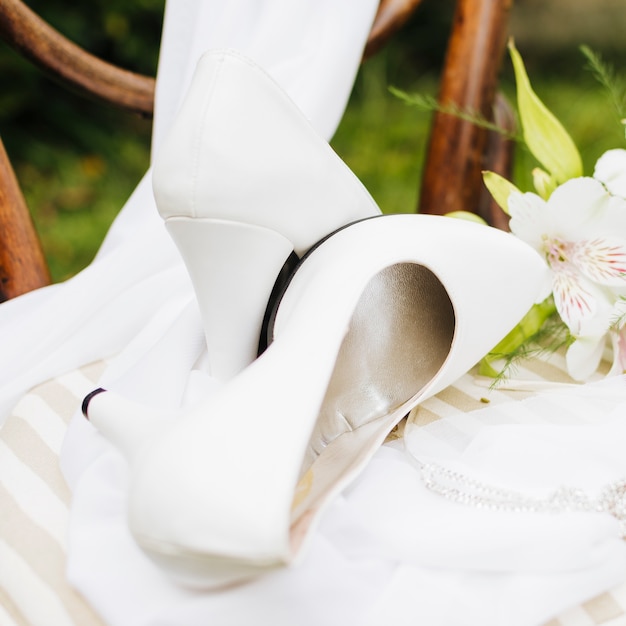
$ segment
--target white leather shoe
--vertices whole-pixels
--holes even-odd
[[[369,193],[272,78],[250,60],[233,51],[216,50],[205,53],[199,61],[189,90],[173,125],[158,152],[153,167],[153,187],[158,209],[181,253],[191,276],[203,318],[213,377],[227,379],[255,359],[261,321],[275,278],[293,250],[299,257],[317,241],[347,223],[381,213]]]
[[[85,408],[92,423],[128,456],[131,464],[128,523],[137,542],[153,560],[185,584],[210,588],[238,582],[294,561],[327,503],[357,475],[391,430],[415,405],[454,382],[484,355],[523,317],[543,288],[547,266],[534,250],[510,234],[474,223],[429,215],[391,215],[359,222],[342,229],[311,250],[286,288],[273,322],[273,341],[260,357],[226,384],[218,394],[178,419],[162,423],[113,393],[95,394]]]

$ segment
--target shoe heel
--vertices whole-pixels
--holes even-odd
[[[277,277],[293,250],[291,242],[275,231],[257,225],[208,218],[171,217],[165,221],[166,227],[181,253],[194,287],[200,309],[207,344],[210,374],[220,380],[230,379],[256,358],[265,310]]]
[[[180,216],[230,220],[259,225],[276,231],[291,241],[296,254],[303,255],[310,247],[333,231],[349,223],[380,214],[380,210],[364,186],[314,128],[283,90],[265,71],[236,52],[210,50],[199,61],[187,96],[154,161],[153,185],[158,211],[164,219]]]

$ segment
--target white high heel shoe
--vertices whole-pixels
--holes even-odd
[[[146,554],[184,584],[215,588],[247,579],[292,562],[301,552],[325,505],[355,477],[395,425],[412,407],[455,381],[496,344],[524,315],[544,287],[546,265],[531,248],[508,233],[464,221],[428,215],[391,215],[355,223],[330,236],[306,256],[285,291],[273,322],[274,339],[265,352],[207,401],[176,420],[163,423],[111,392],[95,394],[85,408],[93,425],[128,456],[132,471],[127,513],[130,530]]]
[[[220,50],[205,53],[201,58],[183,104],[156,157],[153,172],[153,187],[158,209],[182,255],[196,290],[206,335],[212,376],[227,380],[255,358],[262,317],[276,277],[293,250],[299,256],[327,234],[348,223],[381,213],[363,185],[315,130],[281,88],[261,68],[236,52]]]

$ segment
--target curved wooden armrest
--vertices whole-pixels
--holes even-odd
[[[0,37],[21,54],[50,74],[73,88],[111,104],[148,116],[152,116],[155,82],[153,78],[130,72],[103,61],[74,44],[40,18],[19,0],[0,0]]]
[[[363,56],[364,60],[372,56],[382,48],[387,42],[406,22],[422,0],[381,0],[374,22],[367,41]]]
[[[0,139],[0,233],[2,237],[2,245],[0,245],[0,303],[4,301],[50,283],[48,268],[29,212],[3,145]]]
[[[70,88],[118,107],[151,117],[153,113],[155,86],[154,78],[130,72],[97,58],[69,40],[49,25],[19,0],[0,0],[0,37],[21,55]],[[50,277],[37,235],[13,170],[0,140],[0,234],[2,241],[0,248],[0,302],[49,283]],[[403,25],[421,0],[381,0],[365,51],[364,58],[373,55]]]
[[[492,147],[492,158],[504,165],[487,164],[485,160],[489,139],[488,131],[455,115],[438,112],[434,116],[423,176],[423,180],[418,210],[424,213],[443,214],[459,210],[471,211],[483,216],[490,223],[506,229],[507,220],[488,209],[480,203],[485,191],[481,170],[505,167],[507,142]],[[444,105],[453,104],[462,110],[476,111],[489,120],[494,118],[493,108],[498,74],[505,46],[507,33],[506,24],[512,0],[458,0],[440,87],[439,102]]]
[[[113,105],[150,117],[153,113],[155,82],[154,78],[130,72],[101,60],[70,41],[49,25],[19,0],[0,0],[0,35],[10,46],[54,77],[83,93]],[[376,53],[406,21],[421,0],[381,0],[379,8],[365,50],[364,59]]]

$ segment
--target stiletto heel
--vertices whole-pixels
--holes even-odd
[[[381,213],[369,193],[272,78],[254,63],[234,51],[209,51],[200,58],[189,90],[176,119],[154,160],[153,187],[157,206],[183,256],[200,303],[213,375],[226,379],[251,362],[257,353],[250,347],[256,341],[269,295],[266,284],[275,280],[282,264],[293,250],[298,257],[324,236],[345,224]]]
[[[541,293],[546,273],[545,263],[529,246],[505,232],[459,220],[427,215],[395,215],[357,222],[327,238],[302,261],[278,302],[270,332],[273,340],[264,353],[209,399],[168,424],[154,424],[153,433],[138,439],[132,426],[133,408],[122,398],[104,393],[94,395],[85,410],[101,433],[125,452],[131,464],[131,484],[128,499],[128,524],[133,535],[146,554],[184,584],[213,588],[250,578],[294,561],[301,553],[325,506],[358,474],[391,430],[415,405],[457,380],[517,323]],[[147,423],[141,414],[141,431]]]
[[[166,227],[179,249],[194,285],[201,314],[208,349],[209,374],[222,381],[233,376],[256,358],[262,322],[262,313],[265,309],[277,276],[293,251],[291,242],[275,231],[263,227],[237,222],[204,218],[173,217],[166,220]]]

